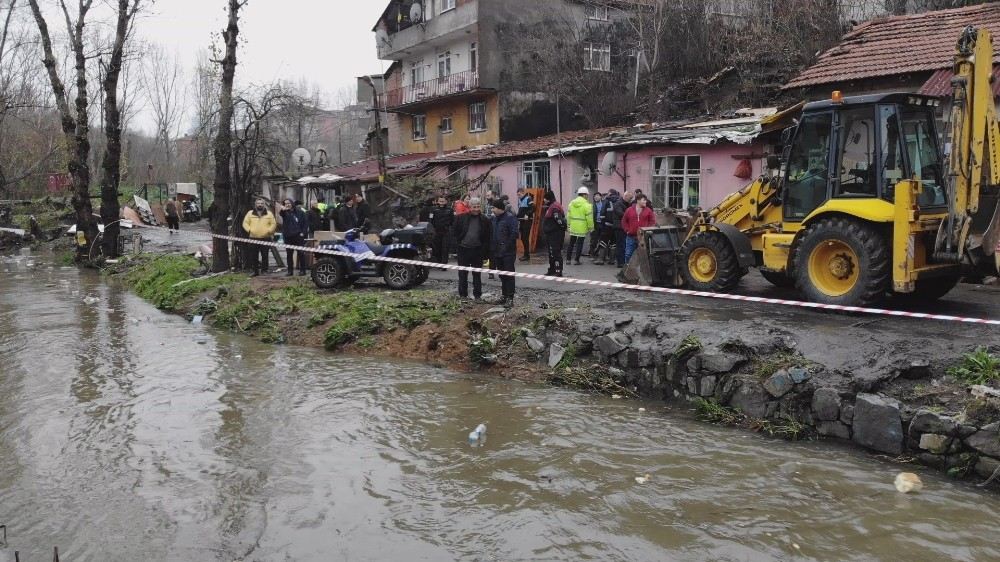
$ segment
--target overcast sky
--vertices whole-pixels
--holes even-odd
[[[356,76],[382,73],[389,63],[377,59],[374,35],[371,30],[389,0],[252,0],[242,11],[237,79],[242,84],[260,84],[282,79],[297,81],[302,77],[324,90],[329,97],[345,86],[354,87]],[[157,0],[139,24],[138,35],[150,41],[162,44],[170,51],[176,51],[187,69],[193,68],[199,50],[206,49],[214,39],[221,46],[221,31],[225,24],[225,0]]]

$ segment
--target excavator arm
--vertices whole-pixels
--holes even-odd
[[[994,193],[1000,184],[1000,130],[993,93],[993,43],[990,31],[969,26],[964,31],[958,43],[955,61],[950,128],[950,153],[947,179],[949,204],[948,215],[941,224],[936,237],[934,256],[936,261],[957,263],[971,250],[981,250],[985,256],[994,256],[1000,237],[1000,210]],[[976,223],[989,225],[981,232],[973,232]],[[981,210],[983,202],[990,203]]]

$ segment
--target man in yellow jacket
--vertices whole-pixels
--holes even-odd
[[[246,214],[242,225],[249,238],[271,242],[277,229],[277,223],[273,213],[267,209],[266,202],[262,199],[257,199],[255,207]],[[271,247],[257,244],[248,244],[249,257],[253,270],[252,276],[255,277],[268,271],[268,257]]]
[[[579,187],[578,192],[578,197],[572,200],[568,207],[567,215],[570,240],[566,258],[566,264],[581,265],[580,258],[582,254],[585,237],[594,231],[594,217],[592,204],[589,199],[590,193],[586,187]],[[573,257],[575,248],[575,261]]]

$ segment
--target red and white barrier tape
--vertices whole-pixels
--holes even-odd
[[[698,291],[684,289],[635,285],[622,283],[504,271],[379,256],[372,256],[365,259],[439,269],[511,276],[516,278],[645,292],[697,297],[814,309],[897,317],[1000,326],[1000,320],[966,317],[863,307],[836,305],[791,300]],[[216,234],[209,234],[213,237],[240,243],[254,244],[321,254],[356,258],[357,254],[326,249],[289,245],[281,243]],[[187,232],[183,234],[195,234]]]

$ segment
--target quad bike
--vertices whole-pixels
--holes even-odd
[[[395,230],[387,229],[380,234],[378,243],[367,242],[361,239],[361,233],[357,228],[344,233],[344,238],[320,242],[319,248],[351,254],[351,256],[319,254],[312,268],[312,278],[315,285],[322,289],[330,289],[352,284],[360,278],[382,278],[388,287],[395,290],[405,290],[418,286],[427,280],[429,271],[426,267],[373,260],[372,257],[381,257],[414,260],[421,260],[421,246],[419,242],[424,238],[424,232],[416,232],[420,229]]]

